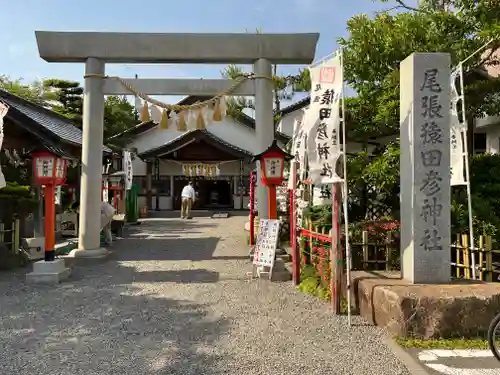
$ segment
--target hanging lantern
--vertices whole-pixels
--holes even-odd
[[[145,101],[140,114],[140,121],[142,122],[146,122],[150,120],[150,116],[148,103]]]
[[[205,129],[205,121],[204,117],[203,108],[200,108],[198,112],[197,118],[196,121],[196,128],[199,129]]]
[[[179,131],[186,131],[187,129],[187,125],[185,117],[185,113],[183,111],[179,113],[179,117],[178,121],[177,128]]]
[[[162,111],[161,118],[159,124],[159,128],[165,130],[167,130],[169,126],[168,120],[168,114],[166,110],[165,109]]]

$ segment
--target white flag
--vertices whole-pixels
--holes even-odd
[[[123,151],[123,167],[125,174],[125,190],[130,190],[132,186],[133,176],[132,160],[130,151]]]
[[[1,102],[0,103],[0,151],[1,151],[4,135],[3,126],[4,122],[3,120],[6,115],[8,111],[9,107]],[[1,169],[1,164],[0,166],[0,189],[6,186],[6,181]]]
[[[294,122],[291,153],[294,157],[293,162],[298,162],[299,166],[298,170],[301,171],[301,160],[304,156],[305,152],[305,144],[303,147],[303,152],[302,152],[303,137],[304,133],[302,123],[303,125],[303,119],[304,111],[301,111],[297,117]],[[288,183],[288,189],[293,189],[293,181],[297,180],[297,175],[294,174],[295,171],[294,168],[290,168]]]
[[[307,140],[307,157],[310,170],[311,181],[314,185],[329,184],[342,181],[336,172],[336,165],[343,152],[341,144],[340,129],[341,120],[340,111],[343,95],[343,71],[341,55],[338,51],[334,57],[310,69],[311,83],[311,103],[305,115],[304,126],[308,129]]]
[[[462,64],[456,70],[452,72],[450,77],[451,87],[450,130],[450,143],[451,151],[450,155],[451,173],[451,186],[466,185],[467,183],[464,176],[465,168],[465,158],[468,157],[465,151],[465,142],[467,142],[467,125],[465,121],[465,108],[463,108],[463,97],[464,93],[462,85]],[[462,113],[459,118],[457,103],[461,101]],[[456,82],[458,78],[460,87],[458,91]]]

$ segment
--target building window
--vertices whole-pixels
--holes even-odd
[[[161,176],[160,175],[159,180],[153,180],[152,183],[152,187],[153,189],[158,195],[163,196],[171,196],[170,186],[170,176]]]
[[[146,176],[135,176],[133,177],[133,181],[132,183],[137,185],[138,187],[138,195],[141,196],[145,196],[147,193],[147,183]]]
[[[241,192],[243,196],[249,196],[250,194],[250,176],[246,176],[246,175],[240,177],[239,192]]]
[[[486,133],[475,133],[474,136],[474,154],[482,154],[486,153],[487,149]]]

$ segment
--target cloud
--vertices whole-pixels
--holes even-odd
[[[7,48],[7,53],[9,57],[9,58],[13,59],[21,57],[25,55],[26,53],[26,46],[22,44],[18,43],[12,43],[14,44],[9,44]]]

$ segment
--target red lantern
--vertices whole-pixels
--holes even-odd
[[[261,179],[263,184],[267,186],[274,185],[281,185],[284,179],[284,171],[285,161],[293,159],[293,156],[278,147],[276,140],[274,140],[270,147],[260,154],[254,156],[253,160],[259,160],[261,169]]]
[[[293,159],[293,156],[289,154],[277,146],[277,142],[275,139],[266,151],[254,156],[253,161],[259,160],[260,162],[262,184],[268,187],[268,219],[276,219],[277,215],[276,190],[276,185],[281,185],[284,179],[284,171],[285,161]]]
[[[68,163],[69,162],[65,159],[46,151],[43,151],[32,154],[33,166],[33,172],[34,182],[40,185],[62,185],[65,183]]]

